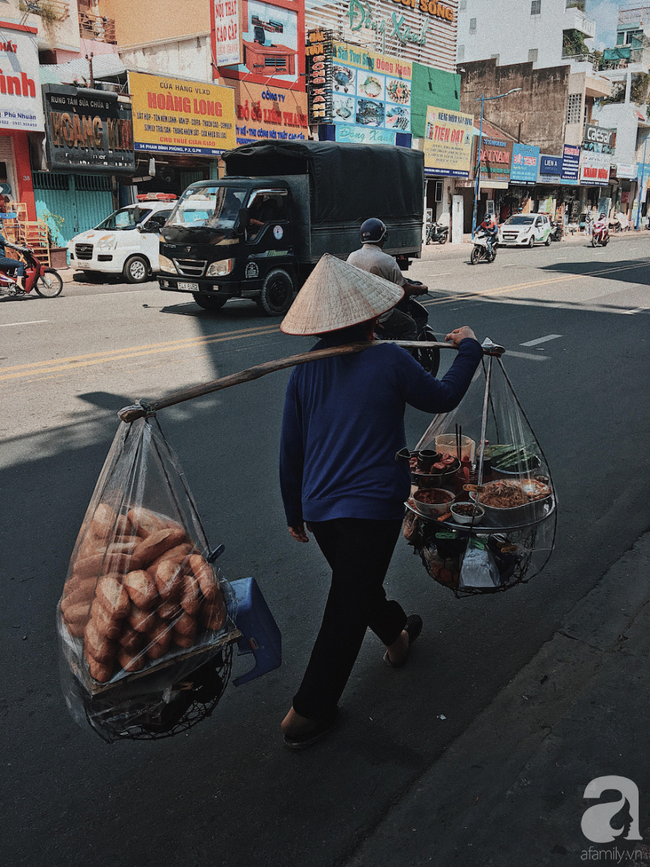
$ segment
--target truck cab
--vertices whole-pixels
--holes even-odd
[[[286,179],[274,178],[234,178],[193,183],[183,194],[163,229],[159,260],[159,282],[161,289],[191,293],[198,304],[208,310],[220,309],[231,297],[252,298],[271,316],[287,311],[297,284],[297,265],[295,257],[293,234],[295,207],[291,189]]]

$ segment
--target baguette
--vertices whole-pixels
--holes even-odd
[[[155,610],[145,611],[132,604],[130,610],[127,621],[130,627],[137,632],[142,633],[146,633],[160,624],[160,620]]]
[[[126,623],[119,638],[119,645],[130,653],[136,653],[141,651],[144,645],[145,641],[144,635],[136,631],[127,623]]]
[[[84,633],[84,651],[99,663],[107,664],[112,662],[115,657],[117,647],[116,642],[101,635],[97,628],[95,618],[91,618],[87,624]]]
[[[81,578],[96,577],[112,572],[123,574],[130,570],[130,564],[133,564],[133,568],[138,568],[136,558],[124,553],[108,555],[110,554],[100,552],[78,560],[75,563],[73,570],[74,575]]]
[[[129,614],[130,608],[130,600],[126,590],[114,575],[109,574],[102,577],[97,585],[96,596],[112,619],[120,620],[125,618]]]
[[[151,534],[138,544],[134,552],[133,558],[138,560],[140,564],[140,568],[146,568],[150,565],[165,552],[175,547],[187,539],[185,532],[182,528],[172,529],[163,529]]]
[[[211,566],[201,555],[194,554],[189,557],[190,568],[197,579],[202,593],[206,600],[214,600],[217,595],[218,588],[213,570]]]
[[[86,655],[86,659],[91,677],[101,683],[106,683],[112,678],[113,665],[112,661],[106,664],[99,662],[89,655]]]
[[[178,646],[182,648],[187,649],[191,648],[194,644],[194,636],[186,636],[179,633],[174,630],[172,634],[174,643]]]
[[[196,619],[185,612],[183,612],[179,618],[173,623],[173,627],[174,633],[178,633],[180,635],[193,638],[197,630],[197,623]]]
[[[202,599],[198,579],[192,573],[188,573],[185,577],[180,599],[181,606],[186,613],[192,616],[196,616],[200,610]]]
[[[90,616],[90,605],[87,603],[78,603],[70,608],[64,613],[62,612],[63,620],[70,635],[75,638],[82,638],[84,633],[85,628]]]
[[[117,535],[130,535],[132,531],[131,523],[126,516],[118,515],[107,503],[101,503],[96,509],[90,524],[90,530],[94,535],[100,539],[105,539]]]
[[[200,623],[208,629],[215,631],[221,629],[225,622],[226,614],[226,610],[222,598],[204,602],[200,614]]]
[[[189,556],[195,548],[191,542],[184,542],[166,551],[155,560],[148,568],[155,574],[156,569],[166,560],[172,560],[179,563],[186,564]]]
[[[166,624],[160,624],[151,630],[148,637],[150,642],[146,648],[146,655],[152,659],[158,659],[165,655],[168,651],[171,643],[171,628]]]
[[[127,517],[134,531],[144,538],[149,536],[164,529],[182,529],[181,525],[177,522],[165,516],[140,506],[128,510]]]
[[[182,610],[177,601],[167,601],[158,607],[157,612],[160,618],[167,621],[173,620],[181,614]]]
[[[96,577],[80,578],[76,576],[72,576],[64,583],[63,594],[64,598],[68,598],[78,591],[81,591],[83,596],[89,596],[91,600],[94,595],[96,584]]]
[[[155,605],[157,598],[156,584],[148,571],[144,570],[136,570],[128,573],[123,580],[123,586],[134,604],[141,609],[147,610],[151,608]]]
[[[188,568],[173,560],[161,560],[154,573],[155,579],[155,586],[161,598],[164,602],[171,601],[178,601],[180,597],[184,581],[184,575]]]
[[[127,672],[133,672],[141,670],[144,666],[145,660],[143,653],[134,653],[130,652],[124,648],[120,648],[117,655],[118,664]]]
[[[78,586],[71,592],[64,596],[61,602],[61,610],[64,615],[72,607],[78,604],[85,604],[89,606],[94,596],[95,586],[94,579]]]
[[[90,621],[92,621],[99,635],[110,640],[115,640],[120,636],[122,629],[122,621],[117,619],[107,612],[103,606],[100,599],[95,598],[90,609]]]

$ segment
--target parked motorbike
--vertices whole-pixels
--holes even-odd
[[[411,296],[407,300],[409,314],[415,321],[418,328],[417,341],[437,342],[437,338],[428,323],[428,313],[425,307]],[[413,356],[427,372],[434,376],[437,374],[440,361],[440,350],[437,346],[432,348],[420,349],[416,348],[409,350]],[[378,339],[390,340],[398,339],[396,335],[392,334],[381,327],[374,336]],[[410,281],[415,283],[418,281]]]
[[[496,238],[492,240],[491,251],[488,242],[488,236],[485,231],[477,230],[474,235],[473,246],[470,258],[470,263],[474,265],[482,261],[492,262],[496,259],[498,243]]]
[[[605,226],[596,226],[593,230],[591,240],[591,246],[594,247],[601,246],[605,247],[609,241],[610,236],[608,228]]]
[[[432,222],[427,226],[426,243],[427,245],[433,243],[445,244],[447,242],[449,233],[449,228],[437,222]]]
[[[33,288],[37,294],[44,298],[53,298],[61,294],[63,287],[63,280],[56,270],[45,266],[35,257],[33,249],[27,246],[15,247],[22,254],[25,261],[25,289],[18,287],[17,278],[0,269],[0,295],[15,297],[21,297],[27,295]]]
[[[550,239],[557,242],[561,241],[564,233],[562,223],[558,221],[552,221],[552,230],[550,235]]]

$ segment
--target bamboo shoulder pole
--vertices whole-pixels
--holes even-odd
[[[334,347],[306,352],[284,358],[266,362],[220,378],[176,392],[168,397],[154,402],[141,401],[137,404],[123,408],[118,413],[118,417],[123,421],[128,423],[164,408],[250,381],[276,371],[330,357],[358,353],[374,347],[393,343],[406,348],[425,348],[457,349],[453,344],[445,342],[407,341],[383,341],[377,341],[346,344]]]

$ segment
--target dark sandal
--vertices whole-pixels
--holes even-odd
[[[325,736],[332,730],[336,723],[337,716],[329,720],[317,723],[315,727],[306,733],[299,735],[293,735],[284,734],[284,741],[285,745],[292,749],[297,750],[307,748]]]
[[[419,636],[422,630],[423,623],[422,618],[418,615],[410,615],[403,630],[407,632],[409,638],[409,642],[406,654],[402,662],[396,663],[391,660],[387,650],[383,657],[383,661],[388,667],[395,668],[400,668],[404,666],[408,659],[411,646]]]

